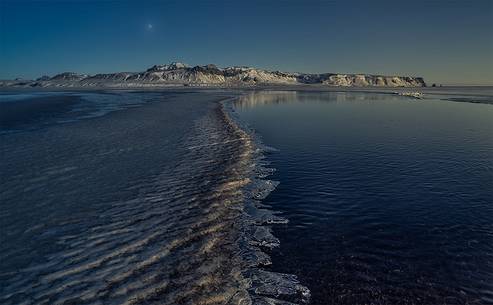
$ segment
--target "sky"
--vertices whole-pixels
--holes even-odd
[[[221,67],[232,66],[251,66],[282,71],[319,73],[323,72],[421,76],[429,83],[457,85],[493,85],[493,0],[375,0],[371,1],[325,0],[249,0],[173,0],[165,1],[85,0],[0,0],[0,79],[24,78],[28,79],[70,71],[89,74],[126,71],[142,71],[153,65],[178,61],[193,65],[215,64]]]

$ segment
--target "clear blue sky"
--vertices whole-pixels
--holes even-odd
[[[355,1],[332,0],[253,0],[247,1],[225,0],[116,1],[50,0],[29,1],[23,0],[0,0],[0,79],[20,77],[34,78],[44,74],[51,75],[65,71],[73,71],[90,74],[102,72],[141,71],[154,64],[181,61],[192,65],[214,63],[220,66],[243,65],[288,71],[313,72],[370,73],[422,76],[429,82],[448,84],[493,84],[493,0],[392,0]]]

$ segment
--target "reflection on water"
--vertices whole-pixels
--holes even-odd
[[[290,220],[289,224],[274,229],[274,234],[281,240],[281,247],[273,252],[273,271],[294,273],[312,292],[312,304],[492,304],[493,298],[493,109],[491,105],[449,102],[436,99],[418,100],[386,94],[347,92],[299,92],[267,91],[243,96],[235,106],[236,114],[260,135],[264,143],[280,150],[267,157],[277,171],[272,178],[280,182],[279,187],[263,202]]]
[[[297,91],[257,91],[244,95],[240,97],[235,105],[236,107],[241,109],[254,107],[262,105],[271,104],[295,103],[318,102],[343,102],[351,100],[366,101],[380,100],[382,98],[382,94],[364,94],[356,92],[326,92],[320,93]],[[326,97],[330,96],[330,98]]]

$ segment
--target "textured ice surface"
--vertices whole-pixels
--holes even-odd
[[[0,304],[282,304],[287,301],[302,303],[307,295],[293,276],[276,276],[260,269],[271,264],[269,256],[262,251],[279,244],[266,225],[286,221],[267,210],[260,208],[259,198],[264,198],[277,184],[264,179],[272,170],[262,167],[262,151],[258,149],[252,138],[231,120],[218,101],[228,96],[223,93],[120,93],[114,96],[85,92],[87,106],[73,103],[61,115],[68,120],[62,124],[57,117],[49,124],[43,124],[44,120],[24,123],[18,132],[1,134],[0,192],[2,233],[0,237]],[[25,118],[25,113],[17,113],[20,117],[14,117],[14,123]]]

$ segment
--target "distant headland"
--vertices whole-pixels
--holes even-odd
[[[423,77],[391,76],[364,74],[323,73],[319,74],[307,73],[296,73],[264,70],[250,67],[234,67],[220,68],[212,64],[192,67],[176,61],[170,64],[156,65],[142,72],[124,72],[88,75],[71,72],[66,72],[52,76],[43,76],[35,80],[25,80],[21,79],[0,81],[0,87],[105,87],[109,88],[132,87],[188,86],[235,87],[265,85],[306,85],[310,84],[331,86],[354,87],[427,87]]]

